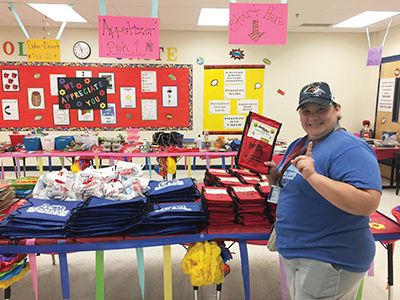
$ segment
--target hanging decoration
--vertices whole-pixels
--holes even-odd
[[[229,54],[230,56],[231,54],[231,58],[235,59],[234,60],[238,59],[239,60],[244,59],[245,53],[244,55],[244,50],[241,50],[240,48],[238,49],[232,49]]]
[[[264,58],[263,60],[263,64],[264,63],[267,65],[271,65],[271,63],[272,63],[270,59],[266,58]]]
[[[42,27],[43,31],[45,31],[47,35],[46,37],[46,34],[43,38],[43,39],[47,39],[45,38],[51,34],[49,33],[51,32],[47,31],[46,27],[50,25],[49,24],[47,21],[47,17],[48,16],[44,15],[42,21],[46,24]]]
[[[199,65],[203,65],[204,63],[204,59],[203,58],[199,56],[196,60],[197,64]]]

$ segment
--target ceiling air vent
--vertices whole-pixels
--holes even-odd
[[[299,26],[301,27],[329,27],[333,25],[334,24],[318,23],[304,23]]]

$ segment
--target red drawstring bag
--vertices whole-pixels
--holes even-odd
[[[272,159],[273,151],[275,144],[281,125],[281,123],[250,111],[246,121],[245,126],[243,131],[241,145],[237,157],[237,163],[240,167],[245,168],[257,173],[268,174],[268,168],[263,163]]]

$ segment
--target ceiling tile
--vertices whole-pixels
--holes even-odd
[[[159,16],[161,21],[162,19],[162,24],[172,24],[193,25],[197,25],[197,21],[199,17],[200,12],[200,8],[180,8],[179,10],[175,8],[171,7],[161,7],[159,10]]]

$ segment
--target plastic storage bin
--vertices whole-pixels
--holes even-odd
[[[50,151],[55,149],[55,144],[54,137],[52,136],[44,136],[40,138],[41,140],[42,148],[45,150]]]
[[[140,138],[139,132],[140,130],[136,128],[131,128],[127,130],[127,142],[130,144],[135,144],[139,142]]]
[[[85,145],[98,145],[98,139],[97,135],[75,135],[74,138],[75,142],[84,144]]]
[[[37,151],[42,149],[42,147],[41,143],[40,138],[36,137],[24,137],[23,140],[23,142],[25,146],[26,151]]]
[[[60,136],[55,138],[55,146],[57,150],[64,150],[70,143],[70,142],[74,140],[74,137],[72,136]]]
[[[15,146],[21,143],[23,143],[23,138],[26,136],[22,134],[15,134],[13,135],[9,135],[12,147],[13,146]]]

